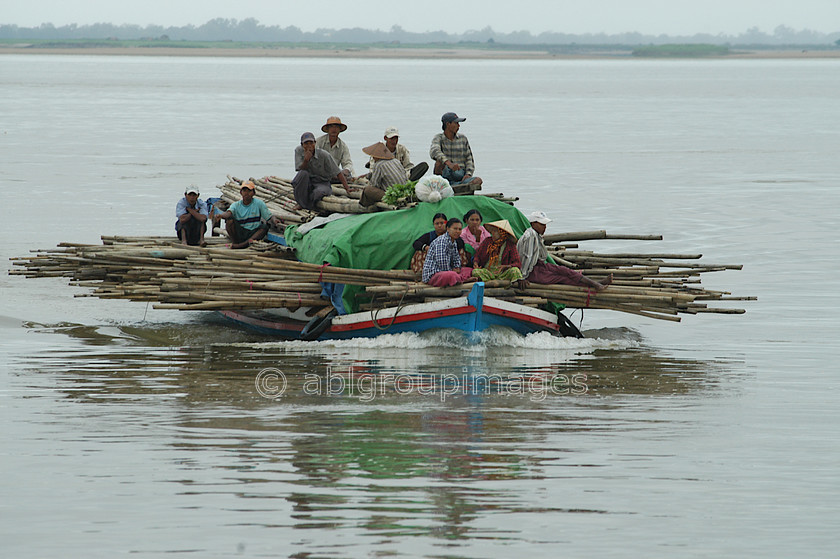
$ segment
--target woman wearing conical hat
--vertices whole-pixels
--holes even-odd
[[[491,236],[482,241],[473,258],[474,267],[472,275],[483,281],[499,280],[517,281],[523,278],[520,269],[520,259],[516,246],[516,238],[508,220],[500,220],[485,224],[485,227]]]

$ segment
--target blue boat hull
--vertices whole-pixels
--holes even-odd
[[[475,282],[469,295],[430,303],[421,303],[372,311],[368,311],[335,317],[317,338],[321,340],[377,337],[382,334],[415,333],[441,329],[454,329],[469,333],[480,332],[494,326],[507,327],[523,335],[544,331],[557,335],[560,329],[557,316],[550,313],[522,305],[484,297],[484,282]],[[237,323],[265,334],[294,339],[299,338],[306,325],[304,321],[285,318],[276,318],[263,314],[222,311],[222,315]]]

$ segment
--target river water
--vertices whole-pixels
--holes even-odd
[[[0,187],[5,198],[0,349],[0,554],[5,557],[227,556],[500,558],[525,553],[530,557],[745,557],[835,557],[840,513],[838,370],[840,252],[838,179],[840,62],[833,60],[634,61],[441,61],[1,55],[0,65]],[[744,270],[709,275],[704,285],[760,298],[744,304],[748,314],[691,316],[679,324],[595,311],[572,315],[590,337],[580,341],[492,332],[475,346],[444,334],[334,343],[279,342],[231,328],[210,315],[153,310],[144,304],[73,297],[84,292],[60,279],[28,280],[7,274],[10,259],[66,241],[98,244],[100,235],[166,235],[172,231],[174,204],[191,182],[210,195],[226,176],[292,175],[292,152],[302,131],[315,130],[333,113],[342,117],[357,166],[363,162],[361,150],[394,124],[416,161],[427,159],[428,144],[446,110],[461,113],[486,190],[519,197],[522,212],[543,209],[555,219],[548,232],[606,229],[613,233],[663,234],[664,242],[599,241],[581,245],[594,250],[702,253],[707,262],[744,264]],[[517,376],[565,379],[568,390],[539,391],[515,382]],[[491,375],[502,379],[490,389],[465,389],[470,380]],[[404,393],[382,379],[406,377],[421,389]],[[283,395],[267,399],[256,387],[276,388],[283,372]]]

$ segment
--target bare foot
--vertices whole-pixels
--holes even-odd
[[[531,283],[525,279],[520,279],[515,282],[517,288],[520,289],[527,289]]]
[[[199,247],[203,247],[202,248],[207,246],[207,242],[203,240],[199,243]]]
[[[613,274],[609,274],[609,275],[604,281],[597,284],[599,287],[595,288],[599,291],[603,290],[613,282]]]

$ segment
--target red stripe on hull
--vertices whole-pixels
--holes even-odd
[[[488,306],[485,301],[483,308],[483,312],[507,317],[525,322],[534,324],[557,331],[560,329],[557,323],[545,320],[524,314],[498,308]]]
[[[435,318],[465,314],[476,312],[476,308],[472,306],[464,306],[455,308],[412,314],[397,316],[393,323],[398,324]],[[373,320],[348,324],[333,324],[329,330],[332,332],[344,332],[372,328],[376,326]],[[375,321],[381,327],[386,327],[392,323],[392,316]]]

